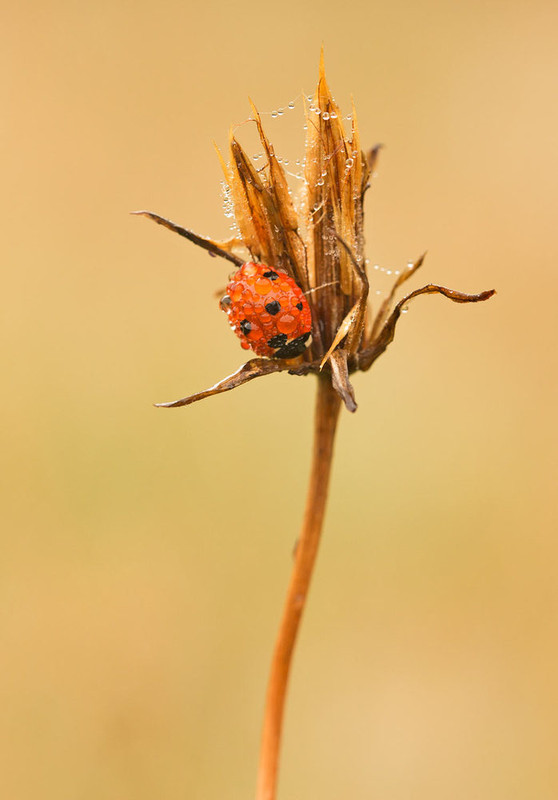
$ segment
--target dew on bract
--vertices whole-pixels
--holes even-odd
[[[221,182],[221,188],[223,199],[223,210],[225,217],[230,219],[234,217],[234,208],[231,193],[231,189],[229,185],[224,182]]]

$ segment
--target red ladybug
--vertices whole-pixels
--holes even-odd
[[[251,349],[258,355],[283,359],[293,358],[301,354],[309,344],[312,323],[310,308],[303,292],[293,279],[283,272],[279,272],[263,264],[248,262],[241,266],[230,281],[220,302],[221,309],[227,313],[230,325],[240,339],[242,348]]]

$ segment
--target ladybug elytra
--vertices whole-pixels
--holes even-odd
[[[239,338],[243,349],[252,349],[257,355],[284,359],[293,358],[301,354],[309,344],[312,323],[310,309],[304,293],[292,278],[285,273],[259,263],[249,262],[241,266],[227,285],[226,292],[220,302],[221,309],[227,313],[230,325]]]

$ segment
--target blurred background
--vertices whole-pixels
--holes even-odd
[[[280,798],[427,800],[549,799],[558,796],[556,417],[556,264],[557,5],[549,0],[438,2],[281,3],[69,2],[2,4],[0,53],[2,181],[1,441],[0,768],[3,796],[12,800],[223,800],[253,796],[267,670],[305,495],[315,381],[277,374],[189,408],[168,411],[151,406],[207,387],[242,364],[244,354],[215,301],[230,267],[129,211],[146,207],[210,236],[227,237],[230,223],[223,214],[220,169],[211,140],[225,148],[230,124],[246,121],[252,96],[280,155],[295,160],[303,155],[302,92],[313,93],[322,41],[330,85],[345,114],[354,95],[364,144],[385,143],[367,207],[368,257],[384,269],[398,269],[428,248],[428,259],[411,288],[433,281],[470,293],[496,287],[497,297],[479,306],[457,306],[440,297],[421,297],[400,322],[395,342],[369,373],[354,378],[360,410],[341,419],[326,529],[290,686],[280,785]],[[377,269],[373,292],[384,292],[389,279]]]

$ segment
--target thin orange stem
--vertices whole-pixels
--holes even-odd
[[[275,800],[276,796],[279,756],[286,691],[293,652],[317,554],[325,511],[332,460],[334,440],[341,400],[333,388],[329,377],[323,374],[318,377],[318,389],[316,402],[313,457],[305,511],[289,586],[272,660],[266,699],[257,786],[256,800]]]

